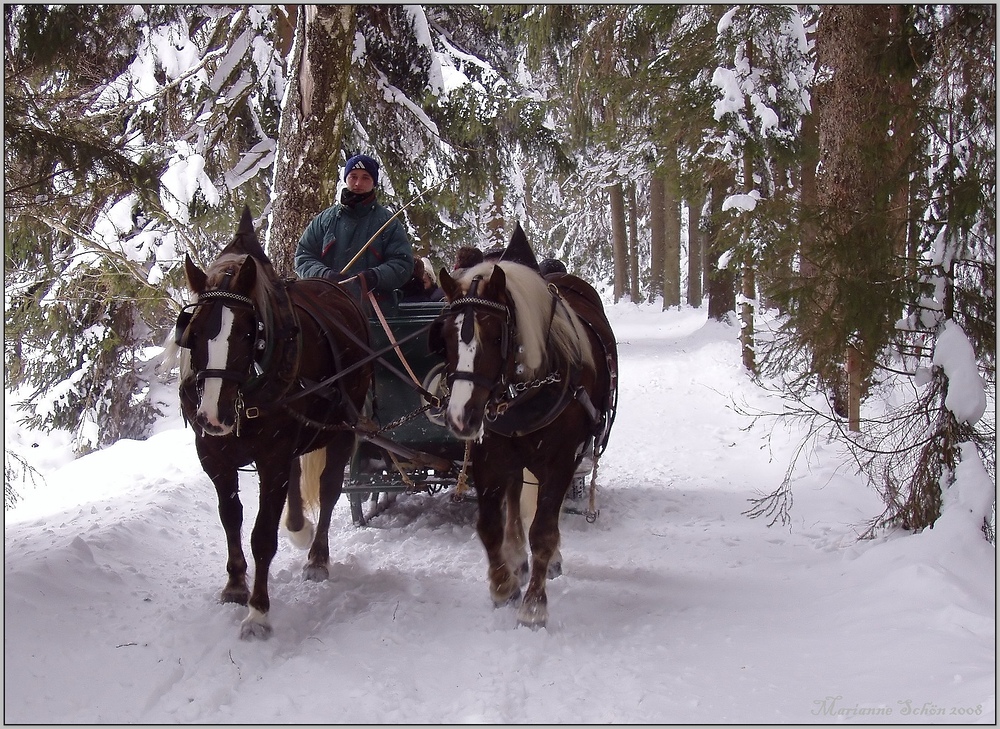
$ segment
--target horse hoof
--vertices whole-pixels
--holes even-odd
[[[273,629],[268,620],[267,614],[262,613],[251,607],[248,615],[241,624],[240,629],[240,638],[243,640],[266,640],[272,635]]]
[[[327,581],[329,578],[329,570],[326,565],[308,564],[303,569],[303,578],[308,581],[321,582]]]
[[[532,603],[524,602],[519,609],[517,619],[519,625],[535,630],[545,627],[547,620],[547,605],[543,602],[534,602]]]
[[[561,562],[554,562],[549,563],[547,570],[547,579],[554,579],[562,575],[563,571],[562,570]]]
[[[249,600],[249,590],[245,587],[238,587],[228,586],[219,594],[219,602],[224,604],[233,603],[246,606]]]
[[[521,598],[521,591],[518,586],[512,593],[505,597],[495,594],[492,595],[494,606],[496,608],[514,604]]]

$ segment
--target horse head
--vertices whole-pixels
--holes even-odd
[[[437,333],[446,361],[447,380],[450,393],[446,415],[447,426],[456,437],[467,440],[480,438],[488,407],[506,385],[511,361],[512,311],[506,287],[506,276],[503,267],[485,262],[470,269],[457,279],[453,279],[445,270],[441,271],[441,286],[445,293],[448,305]]]
[[[253,376],[256,356],[260,348],[261,323],[254,297],[259,275],[258,264],[253,255],[231,254],[221,255],[205,273],[186,255],[185,270],[189,287],[198,299],[178,319],[178,344],[189,351],[189,374],[195,399],[194,424],[204,435],[223,436],[232,432],[237,426],[243,387]]]

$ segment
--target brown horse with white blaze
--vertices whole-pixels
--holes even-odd
[[[276,551],[279,523],[287,497],[289,530],[310,545],[304,577],[318,581],[328,576],[329,547],[327,534],[333,509],[342,490],[345,467],[356,445],[354,428],[371,379],[371,365],[362,365],[331,381],[337,375],[363,360],[369,350],[367,318],[344,288],[322,279],[279,280],[256,237],[249,210],[245,210],[236,236],[205,272],[187,258],[186,275],[196,301],[181,312],[167,356],[175,354],[180,366],[180,399],[182,412],[195,431],[196,448],[202,466],[216,488],[228,548],[227,581],[219,600],[250,606],[240,632],[242,638],[267,637],[272,631],[269,619],[268,570]],[[255,567],[252,592],[248,587],[247,564],[241,541],[242,507],[239,497],[238,470],[254,462],[260,481],[259,512],[250,538]],[[312,493],[319,504],[319,520],[314,531],[302,512]],[[330,380],[329,387],[311,387]]]
[[[491,596],[497,606],[518,600],[527,557],[515,526],[525,468],[539,480],[537,507],[528,536],[531,554],[530,576],[518,613],[519,624],[543,627],[548,617],[545,583],[560,540],[558,523],[562,504],[579,463],[586,457],[596,458],[606,445],[616,405],[617,353],[615,341],[597,293],[578,277],[565,275],[544,280],[536,270],[516,262],[482,263],[453,278],[442,269],[439,280],[449,302],[431,343],[445,353],[449,396],[445,419],[453,435],[471,442],[471,468],[479,506],[477,530],[486,552]]]

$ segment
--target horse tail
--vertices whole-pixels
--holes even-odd
[[[320,477],[326,465],[326,448],[321,448],[299,456],[299,476],[298,483],[290,483],[285,512],[282,522],[289,534],[289,538],[293,545],[302,550],[308,549],[311,545],[315,534],[314,525],[306,513],[311,512],[315,513],[319,508],[320,500]],[[290,524],[300,522],[303,526],[297,530],[293,529]],[[297,494],[292,493],[292,489],[297,489]]]
[[[303,508],[314,511],[319,509],[320,503],[320,478],[326,466],[326,448],[321,448],[304,454],[300,457],[301,473],[300,486]]]

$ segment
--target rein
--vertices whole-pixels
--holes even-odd
[[[334,323],[342,333],[346,334],[358,345],[369,352],[365,357],[324,380],[312,384],[304,389],[285,397],[273,405],[283,405],[326,388],[335,383],[340,379],[361,367],[376,361],[394,375],[408,384],[420,393],[434,407],[440,407],[442,403],[439,397],[431,393],[420,385],[415,386],[408,376],[382,357],[403,344],[427,332],[433,326],[433,322],[415,331],[379,350],[375,351],[355,338],[352,332],[335,320]]]

